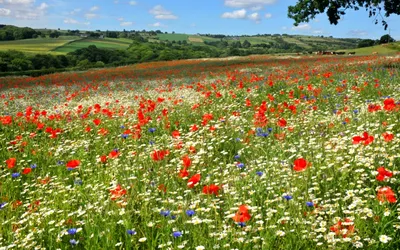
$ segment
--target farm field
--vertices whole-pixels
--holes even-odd
[[[239,58],[192,60],[137,64],[132,66],[43,76],[37,78],[25,77],[0,78],[0,247],[7,249],[253,249],[396,249],[400,247],[400,181],[400,58],[372,56],[336,57],[294,57],[253,56]]]
[[[377,54],[388,55],[393,54],[400,53],[400,42],[396,42],[389,45],[378,45],[370,47],[360,48],[355,49],[351,50],[340,50],[343,51],[353,51],[357,53],[355,54],[362,55],[370,55],[375,52],[379,53]]]
[[[60,47],[56,48],[53,52],[62,53],[67,53],[72,52],[78,49],[85,48],[86,48],[91,45],[94,45],[99,48],[116,49],[125,49],[129,47],[129,46],[132,42],[133,41],[129,39],[117,38],[111,38],[97,39],[87,38],[85,39],[84,39],[72,42]]]
[[[29,39],[9,41],[0,41],[0,51],[16,50],[27,53],[46,53],[69,42],[75,41],[80,39],[80,37],[70,36],[65,36],[57,38],[43,38]]]

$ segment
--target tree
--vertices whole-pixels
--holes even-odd
[[[245,40],[242,45],[243,48],[250,48],[251,44],[249,41]]]
[[[360,10],[358,9],[365,8],[368,12],[370,17],[375,17],[375,24],[379,23],[378,19],[381,18],[382,24],[386,30],[389,24],[383,19],[381,12],[383,9],[385,17],[388,17],[392,14],[400,15],[400,0],[337,0],[333,1],[323,0],[298,0],[295,6],[289,6],[288,11],[288,17],[294,19],[295,23],[295,26],[303,22],[308,22],[319,14],[327,12],[326,13],[331,24],[337,25],[339,20],[345,13],[349,9]]]
[[[387,34],[385,35],[383,35],[380,39],[379,44],[384,44],[394,42],[396,41],[389,35]]]

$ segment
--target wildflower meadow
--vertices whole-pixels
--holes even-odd
[[[400,84],[399,57],[360,56],[313,56],[281,57],[255,56],[241,59],[221,60],[193,60],[139,64],[134,66],[48,75],[35,78],[26,77],[0,78],[0,249],[320,249],[400,249],[400,181]]]

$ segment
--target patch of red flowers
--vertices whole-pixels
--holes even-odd
[[[250,220],[251,218],[251,214],[250,216],[249,211],[247,205],[240,205],[238,211],[233,218],[234,221],[237,222],[246,222]]]
[[[200,180],[201,179],[201,175],[200,174],[196,174],[194,175],[189,179],[187,184],[189,188],[193,188]]]
[[[374,137],[373,136],[368,134],[368,132],[365,132],[364,131],[363,136],[357,136],[353,137],[353,144],[360,144],[361,142],[364,143],[365,146],[370,144],[374,141]]]
[[[354,223],[353,221],[348,218],[347,217],[344,221],[340,220],[334,225],[330,227],[330,231],[335,232],[336,235],[342,235],[343,238],[345,238],[349,235],[353,233],[355,228]],[[344,235],[343,233],[344,231]]]
[[[160,161],[164,159],[165,157],[165,156],[169,155],[169,150],[154,150],[152,154],[151,153],[151,158],[155,161]]]
[[[81,162],[78,160],[72,160],[68,162],[67,161],[66,167],[71,169],[75,169],[75,168],[79,167]]]
[[[10,159],[6,160],[6,162],[8,169],[11,169],[15,167],[17,161],[16,158],[8,158]]]
[[[297,172],[299,172],[304,171],[307,167],[308,163],[305,159],[301,158],[297,159],[294,162],[293,170]]]
[[[379,167],[377,170],[378,172],[378,176],[377,174],[376,179],[379,181],[383,181],[386,177],[389,178],[393,176],[393,173],[392,172],[387,170],[383,167]]]
[[[390,203],[396,203],[397,201],[395,194],[391,188],[389,187],[383,187],[378,190],[377,199],[381,202],[386,202],[386,201]]]
[[[218,196],[218,191],[220,190],[220,186],[214,184],[210,184],[212,185],[204,186],[202,192],[205,194],[215,194],[213,195]]]
[[[393,140],[394,139],[394,135],[386,132],[382,134],[383,137],[386,142],[389,142]]]
[[[115,200],[121,197],[127,193],[126,189],[123,189],[119,183],[115,188],[110,190],[111,196],[111,200]]]

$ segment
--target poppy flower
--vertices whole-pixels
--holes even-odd
[[[301,158],[297,159],[294,162],[293,170],[299,172],[304,171],[307,167],[308,163],[305,159]]]
[[[204,186],[202,192],[205,194],[215,194],[213,195],[218,196],[218,192],[220,189],[221,188],[217,185],[213,184],[206,186]]]
[[[174,138],[178,138],[180,136],[180,132],[176,130],[172,132],[172,137]]]
[[[330,231],[334,232],[336,235],[340,235],[343,232],[347,232],[341,236],[345,239],[348,235],[353,233],[355,228],[354,223],[353,221],[348,218],[347,217],[344,221],[340,220],[334,225],[330,227]]]
[[[67,162],[66,166],[68,166],[66,167],[70,169],[74,169],[76,168],[80,165],[80,161],[78,160],[72,160],[68,162]]]
[[[160,161],[164,159],[169,153],[169,151],[167,150],[154,150],[152,154],[151,155],[152,159],[155,161]]]
[[[365,146],[366,146],[372,143],[374,139],[374,137],[373,136],[368,134],[368,132],[364,132],[363,135],[364,136],[357,136],[353,137],[353,144],[358,144],[362,142],[363,142]]]
[[[384,102],[384,109],[387,111],[393,111],[391,110],[395,109],[396,105],[395,100],[391,98],[387,99]]]
[[[0,117],[0,122],[4,125],[8,125],[12,123],[12,117],[10,116],[4,116]]]
[[[282,118],[283,119],[279,119],[277,123],[278,126],[281,127],[285,127],[287,125],[287,121],[286,120]]]
[[[110,190],[111,196],[111,200],[115,200],[121,197],[127,193],[127,191],[126,190],[122,188],[120,184],[118,184],[115,188]]]
[[[192,125],[190,130],[192,131],[190,132],[194,132],[198,130],[199,129],[197,125],[195,123],[194,125]]]
[[[119,150],[114,150],[110,152],[108,156],[110,159],[117,158],[120,154],[121,153],[117,151]]]
[[[251,219],[251,215],[249,214],[248,209],[246,205],[240,205],[238,211],[233,218],[234,221],[238,223],[239,222],[246,222],[250,220]]]
[[[378,174],[376,177],[376,178],[378,181],[382,181],[387,177],[389,178],[393,176],[393,173],[392,172],[387,170],[383,167],[379,167],[377,170]]]
[[[179,177],[182,178],[187,177],[189,174],[187,170],[187,168],[183,168],[185,169],[180,170]]]
[[[389,201],[387,202],[391,203],[396,203],[397,201],[395,194],[391,188],[389,187],[383,187],[378,190],[377,199],[381,202]]]
[[[183,165],[186,169],[187,168],[191,166],[191,162],[190,158],[186,155],[185,156],[184,155],[182,159],[183,163]]]
[[[101,120],[97,118],[98,119],[94,119],[93,122],[97,127],[101,122]]]
[[[15,167],[17,159],[16,161],[16,158],[8,158],[10,159],[6,160],[6,162],[8,169],[11,169]]]
[[[24,168],[22,172],[22,174],[26,175],[30,173],[32,170],[31,168]]]
[[[394,139],[394,135],[386,132],[382,134],[383,137],[386,142],[389,142],[393,140]]]
[[[187,184],[189,188],[193,188],[200,180],[201,179],[201,175],[200,174],[196,174],[194,175],[189,179]]]
[[[100,155],[100,162],[102,163],[106,163],[107,161],[107,156],[106,155],[102,155],[101,157]]]

